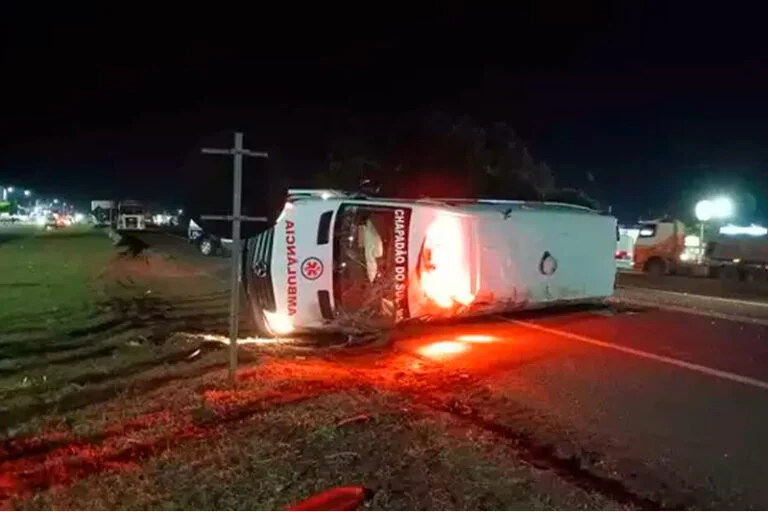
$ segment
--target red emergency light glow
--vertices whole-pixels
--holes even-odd
[[[456,337],[457,341],[473,343],[489,343],[495,341],[496,339],[495,337],[487,335],[474,334],[472,335],[463,335]]]
[[[461,218],[449,215],[440,215],[428,229],[426,233],[420,268],[420,275],[421,285],[425,295],[442,308],[450,308],[456,303],[468,306],[475,299],[471,291],[469,266],[466,260],[465,241],[462,233]]]
[[[439,358],[453,355],[461,353],[467,350],[467,345],[461,342],[455,341],[440,341],[424,346],[417,351],[423,356],[431,358]]]

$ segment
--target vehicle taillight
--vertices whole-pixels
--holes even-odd
[[[469,305],[474,299],[471,288],[470,272],[467,258],[466,241],[461,218],[448,215],[442,215],[437,218],[427,230],[419,267],[419,275],[422,288],[426,296],[442,308],[449,308],[456,304]]]
[[[615,258],[618,259],[626,259],[628,258],[628,254],[627,251],[623,250],[618,250],[616,251],[615,252]]]

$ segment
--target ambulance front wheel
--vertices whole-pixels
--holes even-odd
[[[250,321],[249,323],[252,330],[257,337],[274,337],[274,334],[270,328],[264,316],[263,309],[254,302],[252,298],[248,294],[248,309]]]
[[[247,312],[249,319],[249,327],[256,336],[261,337],[274,337],[275,334],[270,327],[265,317],[263,308],[254,300],[253,292],[250,281],[249,279],[246,283],[246,288],[245,292]]]

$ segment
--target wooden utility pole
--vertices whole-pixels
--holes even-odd
[[[242,191],[242,167],[243,155],[253,157],[268,158],[268,153],[251,151],[243,148],[243,135],[240,131],[235,133],[234,148],[228,149],[202,148],[202,154],[233,155],[234,157],[233,200],[232,215],[202,215],[201,218],[207,220],[230,220],[232,224],[232,246],[230,292],[230,312],[229,333],[230,337],[229,362],[229,380],[234,382],[237,365],[237,345],[239,321],[240,287],[242,281],[241,270],[242,253],[241,244],[241,221],[248,221],[267,222],[267,217],[250,217],[241,215]]]

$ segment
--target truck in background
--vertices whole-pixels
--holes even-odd
[[[146,230],[146,219],[143,205],[140,202],[131,200],[119,201],[117,215],[117,230]]]
[[[632,253],[632,266],[634,270],[657,276],[672,274],[692,275],[702,277],[735,279],[742,280],[768,280],[768,236],[756,226],[752,229],[740,229],[731,225],[720,228],[720,233],[703,242],[698,235],[686,235],[686,224],[676,219],[666,217],[640,222],[634,228],[624,228],[625,232],[634,238]]]
[[[641,221],[635,229],[637,234],[634,245],[633,254],[633,265],[636,270],[641,270],[653,275],[663,275],[674,271],[676,267],[681,261],[681,256],[685,249],[685,225],[678,220],[667,218],[661,218],[647,221]]]

